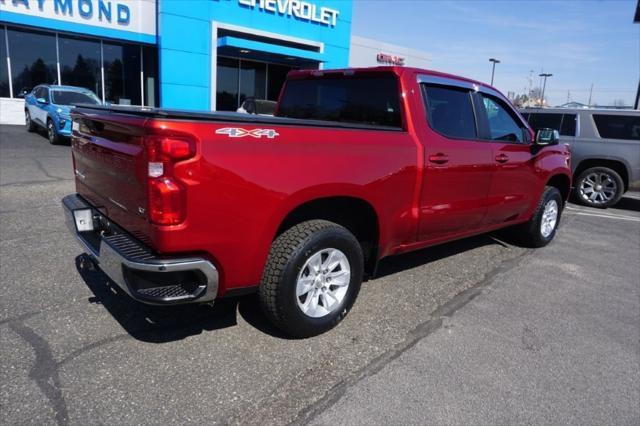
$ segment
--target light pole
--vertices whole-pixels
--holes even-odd
[[[547,77],[549,77],[553,76],[553,74],[547,73],[542,73],[538,75],[544,78],[543,82],[543,86],[540,104],[542,108],[543,105],[544,107],[544,97],[546,86]]]
[[[495,65],[501,61],[494,58],[490,58],[489,61],[493,63],[492,66],[491,85],[492,86],[493,86],[494,80],[495,69]]]

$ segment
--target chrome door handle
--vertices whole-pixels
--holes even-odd
[[[446,154],[440,153],[434,155],[430,155],[428,158],[429,162],[437,164],[444,164],[448,162],[449,158]]]
[[[509,161],[509,157],[505,154],[500,154],[495,157],[495,161],[499,162],[500,163],[505,163]]]

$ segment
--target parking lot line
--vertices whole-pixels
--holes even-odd
[[[640,218],[631,216],[620,215],[608,213],[595,213],[584,211],[584,210],[567,207],[565,210],[570,214],[580,215],[585,216],[598,217],[614,219],[626,220],[636,222],[640,222]]]

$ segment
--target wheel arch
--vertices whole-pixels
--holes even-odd
[[[563,173],[559,173],[552,176],[547,180],[546,186],[556,187],[561,193],[564,201],[567,201],[570,195],[571,191],[571,180],[569,176]]]
[[[372,204],[363,198],[351,195],[338,195],[313,198],[299,202],[289,210],[280,222],[273,239],[292,227],[304,221],[322,219],[336,223],[346,228],[354,235],[361,245],[365,261],[365,274],[368,278],[374,275],[378,259],[380,231],[378,214]]]

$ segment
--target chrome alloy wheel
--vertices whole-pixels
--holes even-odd
[[[580,183],[579,192],[581,197],[590,204],[600,205],[606,203],[615,197],[618,190],[615,180],[608,174],[604,172],[595,172],[587,175]]]
[[[350,265],[347,257],[342,251],[332,248],[327,248],[314,253],[305,263],[298,275],[296,287],[296,296],[299,308],[309,317],[320,318],[329,314],[341,305],[347,293],[351,278]]]
[[[548,238],[552,233],[555,228],[557,222],[559,209],[557,201],[552,199],[546,203],[542,217],[540,230],[541,234],[544,238]]]

